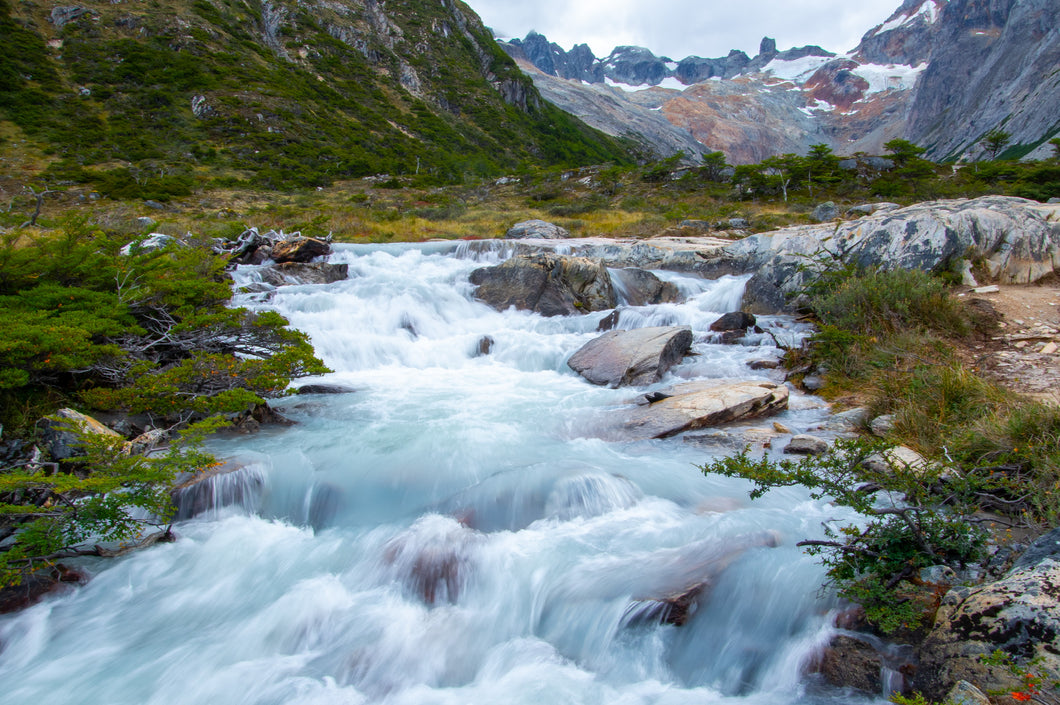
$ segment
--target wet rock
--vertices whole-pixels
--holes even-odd
[[[817,205],[812,212],[811,217],[814,221],[821,222],[828,222],[833,221],[839,216],[838,208],[834,202],[830,201]]]
[[[177,509],[175,520],[184,520],[229,506],[238,506],[252,512],[259,509],[264,496],[267,478],[261,467],[256,465],[246,466],[231,462],[227,462],[206,472],[192,474],[186,473],[178,477],[178,483],[170,491],[170,496]]]
[[[262,280],[266,283],[276,286],[313,284],[326,284],[346,279],[348,275],[348,264],[288,262],[282,262],[271,267],[263,268],[261,272]]]
[[[484,336],[479,339],[476,349],[476,356],[485,356],[490,355],[495,344],[495,342],[493,338],[489,336]]]
[[[689,327],[653,327],[630,330],[610,331],[586,344],[571,356],[567,365],[594,384],[611,386],[644,385],[658,381],[667,370],[682,359],[691,346],[693,337]]]
[[[1016,570],[1003,579],[972,588],[953,588],[943,597],[933,628],[919,649],[920,666],[917,671],[915,687],[931,700],[940,700],[957,681],[966,680],[987,691],[1010,691],[1022,689],[1022,682],[1005,667],[984,663],[981,658],[999,649],[1022,663],[1038,658],[1035,670],[1048,682],[1060,679],[1060,562],[1046,559],[1035,566]]]
[[[882,692],[882,683],[881,676],[883,664],[882,656],[874,646],[867,642],[850,636],[840,635],[833,639],[820,658],[819,671],[830,684],[839,687],[848,687],[875,694]]]
[[[271,258],[278,263],[291,262],[308,263],[315,257],[328,255],[332,251],[329,243],[319,239],[297,236],[275,242],[272,246]]]
[[[660,401],[633,409],[627,415],[622,427],[625,434],[634,438],[664,438],[686,431],[769,415],[787,408],[788,390],[785,386],[766,382],[750,381],[711,380],[681,384],[663,391],[668,396]]]
[[[35,604],[48,595],[78,585],[82,585],[88,582],[88,575],[81,571],[58,563],[51,567],[24,577],[19,585],[11,586],[0,589],[0,615],[22,610]]]
[[[534,255],[514,257],[497,266],[478,269],[471,273],[470,282],[478,286],[475,297],[500,311],[513,307],[522,310],[534,311],[545,316],[570,315],[615,308],[616,298],[608,271],[600,262],[585,258],[544,253]]]
[[[601,319],[597,327],[597,331],[602,332],[610,331],[617,327],[620,315],[618,311],[616,310],[609,313],[608,315]]]
[[[508,239],[565,239],[570,237],[569,232],[565,229],[552,223],[538,219],[534,219],[518,223],[510,228],[504,236]]]
[[[786,454],[817,455],[822,455],[828,452],[830,445],[826,440],[810,435],[803,434],[793,436],[791,440],[783,451]]]
[[[354,388],[343,385],[333,384],[306,384],[296,389],[296,393],[300,395],[316,394],[323,395],[347,394],[357,392]]]
[[[754,315],[740,311],[737,311],[724,314],[710,325],[710,330],[715,332],[732,331],[743,331],[756,325],[757,320]]]
[[[641,306],[677,302],[681,299],[680,292],[674,284],[660,280],[655,274],[646,270],[634,268],[615,269],[613,273],[619,283],[619,287],[630,306]]]
[[[746,363],[751,370],[771,370],[778,369],[782,364],[780,360],[772,359],[765,359],[761,360],[753,360]]]
[[[420,520],[400,536],[389,542],[384,550],[383,561],[392,567],[400,580],[406,584],[428,605],[457,602],[467,580],[471,567],[471,553],[481,539],[481,535],[450,518],[434,515]]]
[[[123,440],[122,436],[92,417],[72,409],[65,408],[58,411],[50,417],[46,417],[38,421],[38,427],[41,431],[43,441],[51,457],[57,461],[84,455],[84,451],[79,447],[77,434],[72,429],[85,433],[102,435],[114,440]]]

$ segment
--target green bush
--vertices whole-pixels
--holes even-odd
[[[853,509],[866,517],[864,524],[826,527],[827,539],[800,542],[812,553],[820,556],[839,595],[864,607],[868,621],[885,633],[918,628],[930,615],[931,602],[916,585],[921,568],[942,564],[960,569],[981,556],[987,535],[962,515],[971,508],[977,485],[937,494],[931,488],[940,481],[940,467],[909,467],[893,461],[881,467],[864,462],[884,449],[879,443],[841,440],[826,455],[794,461],[752,457],[747,450],[699,467],[702,472],[749,479],[755,484],[750,497],[758,498],[774,487],[800,485],[809,488],[813,499],[825,499]],[[873,493],[864,491],[865,486],[885,488],[887,501]]]

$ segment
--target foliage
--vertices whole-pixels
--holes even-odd
[[[0,345],[0,394],[4,402],[4,422],[11,428],[34,420],[15,416],[26,400],[49,393],[79,397],[99,408],[146,412],[173,420],[211,413],[241,411],[266,398],[282,394],[291,378],[324,372],[304,334],[286,328],[286,322],[279,314],[226,308],[230,292],[224,271],[224,259],[196,246],[172,246],[160,251],[118,254],[126,239],[119,234],[90,229],[75,221],[60,232],[31,239],[6,234],[0,246],[0,321],[6,333]]]
[[[999,649],[992,653],[979,657],[983,664],[1003,668],[1021,682],[1021,687],[1014,691],[1001,691],[988,693],[997,696],[1008,696],[1019,702],[1033,701],[1047,705],[1060,705],[1060,681],[1048,681],[1038,670],[1042,658],[1035,658],[1024,664],[1020,664],[1009,654]]]
[[[0,119],[10,120],[55,156],[48,175],[55,181],[86,183],[112,198],[166,199],[188,195],[208,174],[269,188],[320,186],[344,179],[374,174],[413,175],[449,183],[496,174],[527,161],[566,166],[631,160],[629,145],[592,129],[539,98],[531,82],[498,47],[479,23],[467,22],[460,7],[397,1],[388,3],[386,31],[363,33],[362,17],[307,11],[293,3],[280,3],[276,11],[285,15],[281,37],[263,38],[251,6],[199,0],[186,7],[163,2],[131,9],[92,2],[90,15],[53,28],[39,3],[0,1]],[[431,28],[458,24],[454,37]],[[49,51],[48,40],[62,40],[62,53]]]
[[[935,493],[931,488],[942,479],[940,467],[911,467],[895,461],[867,463],[870,457],[883,458],[879,443],[840,440],[826,455],[794,461],[752,457],[747,450],[700,467],[703,472],[746,478],[755,484],[750,496],[755,499],[774,487],[798,485],[808,488],[813,499],[829,499],[836,504],[851,508],[868,518],[864,525],[826,526],[827,540],[801,542],[812,553],[820,555],[840,595],[864,606],[868,620],[885,633],[920,625],[928,606],[919,601],[912,583],[922,568],[942,564],[960,568],[979,557],[985,541],[984,533],[960,516],[969,506],[967,492]],[[884,488],[884,493],[865,491],[865,487]]]
[[[130,454],[121,439],[81,432],[71,424],[66,430],[79,436],[83,454],[61,470],[52,463],[29,463],[0,470],[0,533],[4,540],[0,547],[0,587],[18,585],[27,575],[52,566],[56,560],[82,555],[106,555],[98,544],[126,543],[143,539],[145,530],[163,527],[162,539],[169,536],[168,522],[175,512],[169,491],[178,475],[198,472],[214,464],[214,458],[200,449],[204,436],[218,428],[222,422],[214,419],[194,424],[183,430],[167,452],[148,456]]]

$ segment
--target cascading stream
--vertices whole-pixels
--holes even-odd
[[[566,367],[566,358],[594,336],[603,313],[555,319],[517,311],[497,312],[473,300],[468,273],[507,254],[502,248],[480,253],[434,245],[338,246],[332,261],[349,263],[349,280],[321,286],[294,286],[236,296],[236,304],[275,309],[308,334],[332,373],[317,381],[352,388],[351,394],[291,396],[275,406],[298,425],[268,428],[251,437],[216,437],[209,450],[244,468],[203,489],[197,501],[213,508],[178,524],[179,541],[110,561],[86,561],[93,578],[85,587],[0,620],[0,703],[105,703],[109,705],[427,703],[857,703],[858,697],[832,690],[805,673],[809,658],[831,633],[829,611],[837,606],[819,591],[824,571],[794,543],[822,536],[822,522],[851,517],[793,487],[749,503],[745,481],[702,475],[695,466],[711,460],[711,450],[676,438],[660,441],[607,441],[597,431],[603,421],[642,390],[593,387]],[[738,305],[744,278],[710,281],[660,272],[689,298],[684,303],[620,309],[620,328],[689,324],[696,335],[695,352],[653,389],[690,378],[771,378],[745,363],[776,353],[769,334],[751,334],[742,346],[712,344],[708,325]],[[793,393],[791,407],[777,419],[797,432],[824,421],[828,411],[817,400]],[[690,590],[694,593],[681,626],[667,620],[658,605]],[[779,339],[798,340],[806,331],[782,316],[759,323]],[[237,271],[237,288],[261,280],[254,267]],[[484,335],[494,340],[490,354],[479,352]]]

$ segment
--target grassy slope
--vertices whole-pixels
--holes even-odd
[[[628,159],[626,148],[540,100],[531,85],[465,5],[405,0],[386,3],[385,16],[375,3],[266,3],[229,0],[160,0],[132,5],[91,0],[80,5],[90,12],[60,27],[51,21],[49,5],[0,0],[0,113],[48,153],[52,179],[84,179],[89,166],[104,187],[120,195],[157,196],[181,195],[208,178],[239,179],[264,187],[304,186],[375,173],[416,173],[449,181],[511,169],[526,163],[570,165]],[[199,96],[205,109],[195,116],[192,101]],[[502,87],[516,105],[503,100]]]

